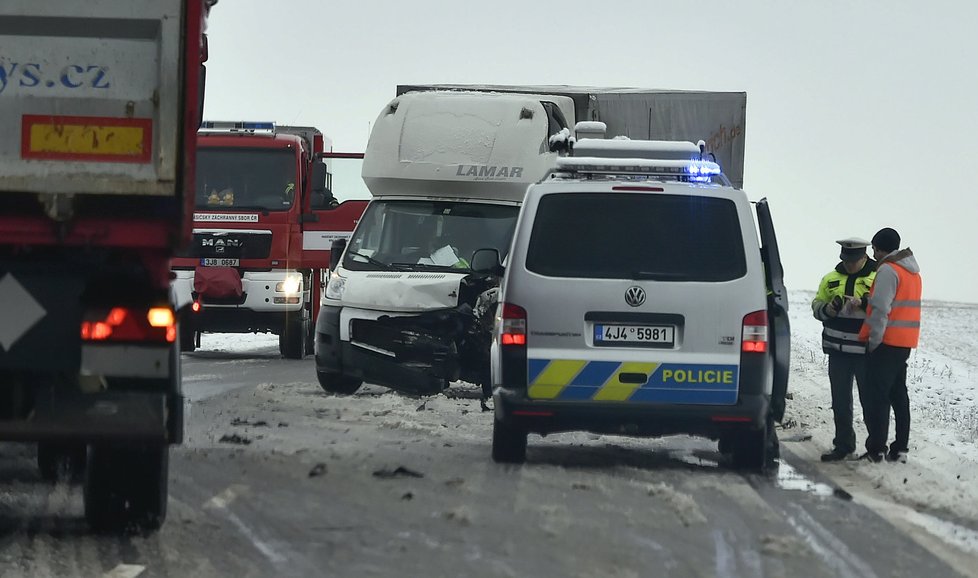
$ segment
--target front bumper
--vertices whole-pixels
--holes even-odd
[[[342,307],[324,306],[320,312],[316,329],[315,355],[317,371],[342,375],[401,391],[423,395],[437,393],[443,390],[449,381],[457,379],[458,371],[457,359],[450,357],[438,359],[435,355],[428,356],[427,361],[419,361],[425,356],[423,351],[414,352],[417,362],[399,360],[396,353],[363,343],[358,345],[356,341],[345,341],[341,339],[340,322]]]
[[[287,294],[275,291],[276,284],[283,282],[288,276],[298,274],[294,271],[286,270],[273,270],[269,271],[244,271],[241,278],[242,298],[233,302],[226,300],[211,300],[204,296],[199,297],[204,308],[210,308],[228,310],[243,310],[258,313],[292,312],[301,310],[309,298],[309,288],[303,286],[298,294]],[[171,284],[174,302],[177,309],[194,302],[194,270],[174,270],[175,277]],[[298,303],[276,303],[276,298],[280,299],[299,296]]]
[[[496,419],[533,433],[545,434],[569,431],[588,431],[596,433],[648,436],[661,436],[677,434],[687,434],[715,439],[725,432],[737,429],[758,429],[766,427],[770,396],[763,394],[741,394],[737,404],[720,406],[706,405],[681,405],[538,401],[527,398],[524,390],[498,387],[493,394]]]

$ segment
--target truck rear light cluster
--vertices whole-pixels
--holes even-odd
[[[767,313],[764,309],[746,315],[743,320],[742,341],[742,352],[749,353],[763,353],[767,351],[768,347],[768,322]]]
[[[506,346],[526,346],[527,317],[525,309],[516,305],[508,303],[501,303],[501,310],[500,327],[499,332],[501,345]]]
[[[141,342],[176,342],[176,325],[174,313],[169,307],[155,307],[148,310],[140,308],[113,307],[106,312],[91,312],[81,324],[81,337],[82,341]]]

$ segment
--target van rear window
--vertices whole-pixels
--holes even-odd
[[[683,282],[715,282],[737,279],[746,275],[746,263],[742,233],[736,207],[732,200],[709,197],[657,194],[611,193],[558,193],[544,196],[540,199],[530,238],[526,259],[527,270],[553,277],[637,279]]]

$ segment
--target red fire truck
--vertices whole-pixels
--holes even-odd
[[[344,154],[327,152],[329,142],[316,127],[277,126],[269,122],[207,122],[202,123],[197,139],[196,187],[193,238],[188,250],[172,260],[174,299],[183,309],[181,342],[185,352],[199,346],[202,332],[237,333],[266,332],[278,335],[281,355],[295,360],[313,352],[313,332],[320,305],[321,292],[329,265],[329,251],[333,240],[349,236],[366,206],[364,199],[338,202],[332,191],[331,165],[336,158],[362,158],[362,154]]]
[[[178,326],[169,299],[169,258],[190,238],[196,132],[199,127],[207,44],[203,31],[208,10],[217,0],[108,0],[87,4],[6,0],[0,4],[0,125],[6,128],[0,135],[0,441],[38,441],[37,461],[44,479],[72,479],[83,470],[85,517],[97,529],[157,528],[165,519],[168,493],[168,445],[182,442],[184,401],[181,391]]]

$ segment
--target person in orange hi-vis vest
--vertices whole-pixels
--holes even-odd
[[[884,460],[905,462],[909,448],[910,412],[906,381],[907,363],[911,350],[918,345],[920,326],[921,296],[921,282],[920,269],[910,248],[899,250],[900,236],[893,228],[882,228],[872,239],[874,258],[878,263],[876,276],[869,294],[866,317],[859,334],[859,339],[866,342],[867,356],[868,399],[864,400],[864,418],[868,433],[863,458],[873,462]],[[895,417],[895,441],[887,447],[890,409],[892,405]]]

